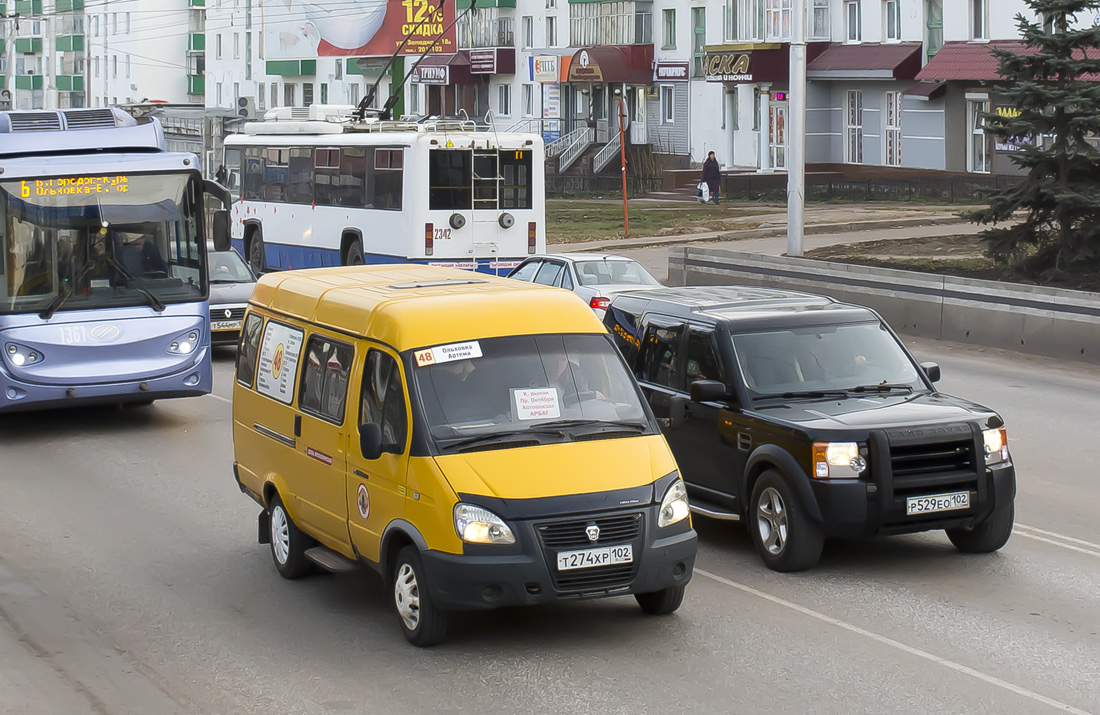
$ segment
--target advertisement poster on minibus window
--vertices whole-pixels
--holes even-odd
[[[261,15],[264,43],[263,58],[268,61],[291,60],[344,56],[367,57],[387,57],[393,54],[404,41],[409,40],[400,51],[401,55],[450,54],[457,52],[454,2],[444,2],[440,8],[439,0],[263,0]]]

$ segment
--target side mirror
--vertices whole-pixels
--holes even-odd
[[[212,239],[215,250],[220,251],[230,250],[231,242],[228,211],[223,209],[212,212]]]
[[[727,399],[729,395],[729,391],[726,385],[720,381],[712,380],[698,380],[691,383],[690,388],[690,397],[693,402],[699,402],[718,401]]]
[[[929,380],[934,383],[939,381],[941,378],[941,368],[936,362],[925,362],[920,364],[920,366],[924,371]]]
[[[686,407],[688,400],[681,395],[674,395],[670,398],[669,405],[669,415],[667,425],[668,429],[679,429],[683,424],[686,418]]]
[[[364,458],[370,460],[375,460],[381,457],[382,453],[382,433],[381,426],[376,423],[368,423],[360,426],[359,430],[360,434],[360,444],[361,452]]]

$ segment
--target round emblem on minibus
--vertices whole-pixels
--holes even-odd
[[[118,338],[121,332],[119,328],[113,325],[98,325],[90,330],[90,334],[93,339],[106,342]]]
[[[368,490],[365,484],[360,483],[358,487],[357,492],[357,504],[360,516],[364,520],[369,517],[370,509],[370,499]]]
[[[587,526],[586,531],[586,535],[590,542],[595,542],[599,539],[600,531],[599,527],[595,524]]]

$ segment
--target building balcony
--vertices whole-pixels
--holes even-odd
[[[84,77],[80,75],[57,75],[55,78],[55,87],[60,91],[67,91],[84,92]]]
[[[56,38],[56,49],[60,51],[71,52],[81,52],[85,50],[85,39],[83,35],[65,35]]]
[[[456,26],[456,30],[458,46],[463,49],[480,48],[514,47],[514,20],[510,17],[482,17],[472,20],[466,15],[464,21],[459,22]]]
[[[43,41],[41,37],[24,37],[20,38],[16,38],[15,47],[15,52],[23,54],[28,54],[41,53],[43,48]]]
[[[42,14],[42,0],[17,0],[14,4],[15,12],[22,16],[38,16]]]
[[[192,33],[189,36],[188,50],[193,51],[205,51],[205,34]]]
[[[285,60],[281,61],[267,61],[265,69],[267,74],[288,77],[295,77],[302,76],[307,77],[316,75],[316,60]]]
[[[43,75],[37,74],[31,75],[16,75],[15,82],[16,89],[25,90],[39,90],[43,89],[44,83]]]
[[[205,95],[205,77],[201,75],[188,75],[188,94],[197,95]]]
[[[84,0],[56,0],[55,5],[56,11],[57,13],[70,12],[82,12],[84,9]]]

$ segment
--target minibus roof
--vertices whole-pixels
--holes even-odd
[[[309,269],[269,273],[260,278],[249,303],[283,315],[337,331],[378,340],[400,351],[478,339],[527,334],[606,333],[604,326],[585,302],[570,291],[462,270],[407,264]]]

